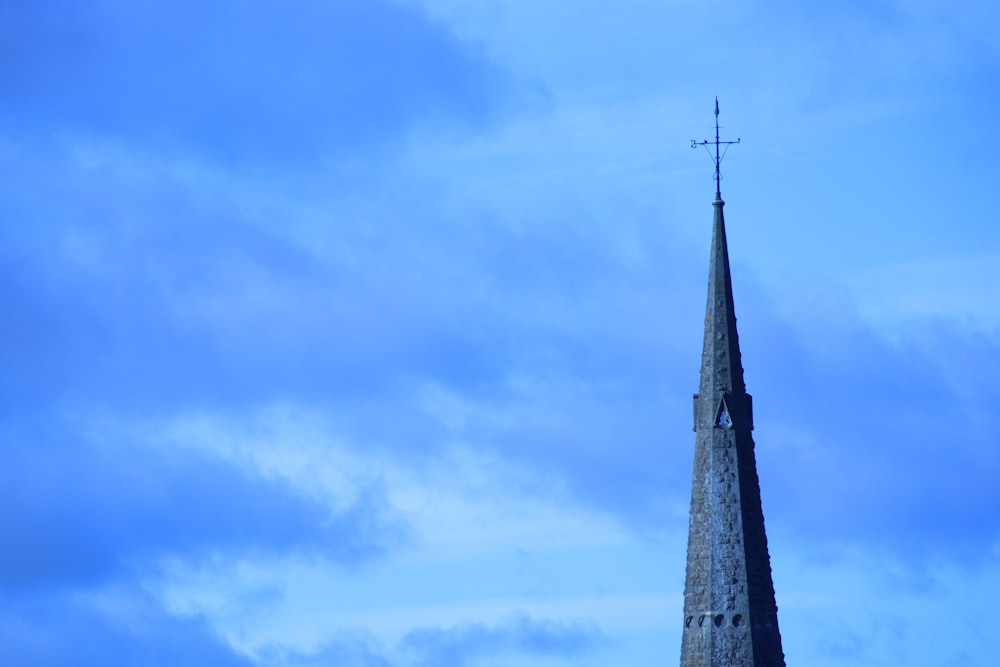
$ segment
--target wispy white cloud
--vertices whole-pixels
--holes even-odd
[[[963,256],[937,256],[927,260],[873,267],[850,276],[848,285],[861,317],[887,335],[897,339],[916,329],[928,327],[953,326],[994,339],[1000,330],[1000,288],[992,278],[1000,257],[996,252],[978,250]]]

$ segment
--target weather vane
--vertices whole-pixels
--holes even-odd
[[[718,120],[719,112],[718,98],[716,96],[715,105],[715,137],[714,141],[706,140],[701,141],[691,140],[691,147],[694,148],[700,145],[705,146],[711,158],[712,156],[709,146],[714,145],[715,149],[714,161],[715,165],[715,178],[717,186],[716,193],[716,200],[721,202],[721,176],[720,167],[721,161],[727,151],[729,146],[741,143],[739,138],[735,141],[720,141],[719,134],[719,124]],[[720,154],[720,145],[725,147]]]

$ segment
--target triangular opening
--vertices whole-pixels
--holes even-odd
[[[725,401],[723,400],[720,407],[715,426],[723,428],[731,428],[731,422]]]

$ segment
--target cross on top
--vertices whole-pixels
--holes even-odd
[[[691,140],[691,147],[694,148],[700,145],[705,146],[711,158],[712,156],[709,146],[714,144],[715,148],[714,162],[715,164],[715,178],[717,186],[716,191],[716,201],[721,201],[721,177],[720,166],[722,157],[724,157],[729,145],[739,144],[740,140],[738,137],[736,141],[720,141],[719,134],[719,124],[718,120],[719,112],[718,98],[716,96],[715,103],[715,137],[714,141],[708,140],[699,141],[695,140]],[[720,145],[725,147],[720,154]]]

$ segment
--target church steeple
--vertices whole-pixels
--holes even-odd
[[[694,396],[695,455],[691,498],[684,609],[681,667],[784,667],[784,662],[754,454],[752,400],[745,388],[737,330],[720,185],[720,146],[736,143],[719,141],[718,104],[716,99],[716,140],[692,141],[692,145],[714,145],[717,182],[704,335],[699,393]]]

